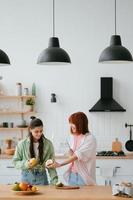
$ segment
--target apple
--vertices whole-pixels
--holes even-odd
[[[52,159],[48,159],[45,164],[46,166],[46,167],[52,164],[53,164],[53,160]]]

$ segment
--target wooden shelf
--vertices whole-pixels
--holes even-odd
[[[37,112],[35,111],[32,112],[28,111],[0,111],[1,116],[2,115],[9,114],[13,115],[11,114],[15,115],[18,114],[30,114],[28,115],[32,114],[35,114]]]
[[[4,95],[0,95],[0,99],[24,99],[31,98],[35,98],[37,97],[32,95],[22,96],[14,96],[16,95],[12,96]]]
[[[33,109],[31,109],[27,107],[25,107],[27,99],[31,99],[35,101],[36,96],[32,95],[23,95],[19,96],[15,95],[0,95],[0,103],[1,101],[2,108],[0,108],[0,116],[4,117],[7,116],[10,118],[12,117],[12,121],[15,121],[14,117],[20,117],[23,121],[25,117],[34,116],[37,112],[36,113],[35,109],[33,105]],[[9,132],[20,132],[21,136],[20,138],[23,138],[23,134],[24,132],[28,132],[28,127],[22,127],[20,126],[11,128],[10,126],[8,127],[1,127],[4,125],[1,125],[0,130],[0,132],[3,132],[3,135],[6,131]],[[8,106],[9,107],[5,106],[5,109],[3,103],[7,104]],[[11,103],[15,104],[14,105],[13,109]],[[29,116],[24,116],[27,115]]]
[[[0,159],[12,159],[13,157],[13,155],[1,154],[0,155]]]
[[[19,130],[27,131],[28,129],[28,127],[22,128],[19,127],[9,128],[0,127],[0,131],[21,131]]]

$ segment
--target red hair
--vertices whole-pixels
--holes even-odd
[[[88,125],[88,119],[86,115],[82,112],[76,112],[78,113],[74,113],[69,117],[68,121],[69,119],[69,123],[71,123],[75,125],[76,127],[76,129],[77,133],[81,134],[85,134],[89,132]],[[72,130],[71,128],[71,133],[73,133]]]

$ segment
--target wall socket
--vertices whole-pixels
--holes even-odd
[[[2,78],[4,77],[0,76],[0,80],[4,79]]]

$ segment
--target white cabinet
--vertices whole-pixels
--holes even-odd
[[[21,171],[14,168],[13,163],[12,165],[12,160],[8,159],[2,159],[4,160],[0,160],[0,184],[12,184],[17,181],[18,182],[20,181],[21,175]]]
[[[21,180],[21,170],[16,169],[13,165],[11,159],[0,159],[0,184],[12,184],[16,182],[20,182]],[[59,181],[60,181],[66,184],[66,183],[63,177],[64,172],[67,170],[68,166],[67,164],[66,166],[59,168],[57,168],[58,178],[59,176]],[[57,161],[57,162],[61,162],[64,160],[60,159],[58,160]],[[49,180],[49,176],[48,174],[48,178]]]
[[[108,184],[112,185],[116,183],[119,183],[123,181],[133,182],[133,159],[97,159],[96,164],[96,181],[98,185],[106,185],[104,184],[110,185]],[[12,184],[17,181],[18,182],[20,182],[21,176],[21,170],[19,170],[15,169],[12,163],[12,160],[10,159],[0,159],[0,184]],[[64,166],[59,168],[57,168],[58,178],[59,176],[59,181],[64,182],[62,183],[67,184],[65,180],[64,179],[63,175],[67,170],[69,166],[67,165]],[[106,167],[114,170],[112,176],[102,176],[101,171],[102,167],[103,168],[105,169]],[[63,162],[63,159],[57,159],[56,161],[60,163],[61,162]]]
[[[133,182],[133,160],[131,159],[97,159],[96,166],[96,181],[98,185],[112,185],[116,183],[119,183],[123,181]],[[112,174],[107,172],[104,176],[104,172],[102,175],[102,171],[103,169],[106,170],[112,170]]]
[[[116,183],[118,183],[124,181],[133,182],[133,160],[131,159],[97,159],[96,162],[96,183],[99,185],[112,185]],[[63,176],[64,172],[68,169],[69,166],[67,165],[59,168],[57,168],[57,172],[59,177],[60,178],[58,179],[64,183],[66,183]],[[102,168],[111,168],[113,170],[112,175],[113,176],[102,176],[101,173]],[[64,160],[62,159],[58,159],[57,162],[61,162]]]
[[[110,158],[112,159],[97,159],[96,162],[96,181],[97,185],[114,185],[112,184],[123,182],[121,181],[133,182],[133,160],[131,159],[114,159]],[[63,175],[67,170],[69,166],[67,165],[64,166],[56,169],[58,174],[59,180],[65,184],[67,184],[65,180],[64,179]],[[102,176],[101,170],[104,168],[110,168],[113,170],[112,175],[110,173],[109,176]],[[63,162],[63,159],[57,159],[56,161],[60,163],[61,162]]]

